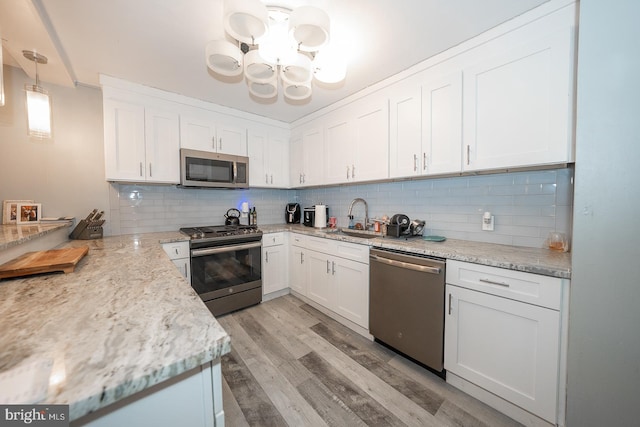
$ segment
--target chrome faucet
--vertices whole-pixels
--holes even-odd
[[[352,216],[352,211],[354,206],[357,202],[361,202],[364,204],[365,208],[364,229],[365,230],[367,230],[369,225],[368,209],[368,205],[366,201],[364,199],[360,198],[355,198],[351,203],[349,207],[348,216],[350,219]]]

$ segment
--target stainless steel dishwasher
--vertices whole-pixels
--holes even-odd
[[[381,248],[371,248],[370,253],[370,311],[369,332],[379,341],[399,351],[438,372],[443,372],[444,323],[445,275],[445,260]]]

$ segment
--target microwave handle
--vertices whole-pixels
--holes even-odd
[[[237,168],[237,162],[235,161],[233,162],[232,175],[232,182],[235,183],[236,183],[237,179],[237,173],[238,175]]]

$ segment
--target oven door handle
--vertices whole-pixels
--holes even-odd
[[[191,257],[200,257],[209,255],[235,251],[240,250],[256,248],[261,247],[261,242],[254,242],[256,243],[238,244],[240,245],[223,246],[211,248],[191,250]]]
[[[426,273],[435,274],[441,274],[441,268],[419,265],[411,263],[394,260],[377,256],[377,255],[370,254],[370,259],[388,265],[412,270]]]

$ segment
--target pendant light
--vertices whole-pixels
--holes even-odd
[[[35,85],[25,85],[27,108],[28,130],[28,135],[38,138],[51,138],[52,134],[51,117],[51,101],[47,91],[40,86],[38,71],[38,64],[47,64],[48,60],[46,57],[34,51],[23,50],[22,52],[25,58],[35,62],[36,66],[36,81]]]

